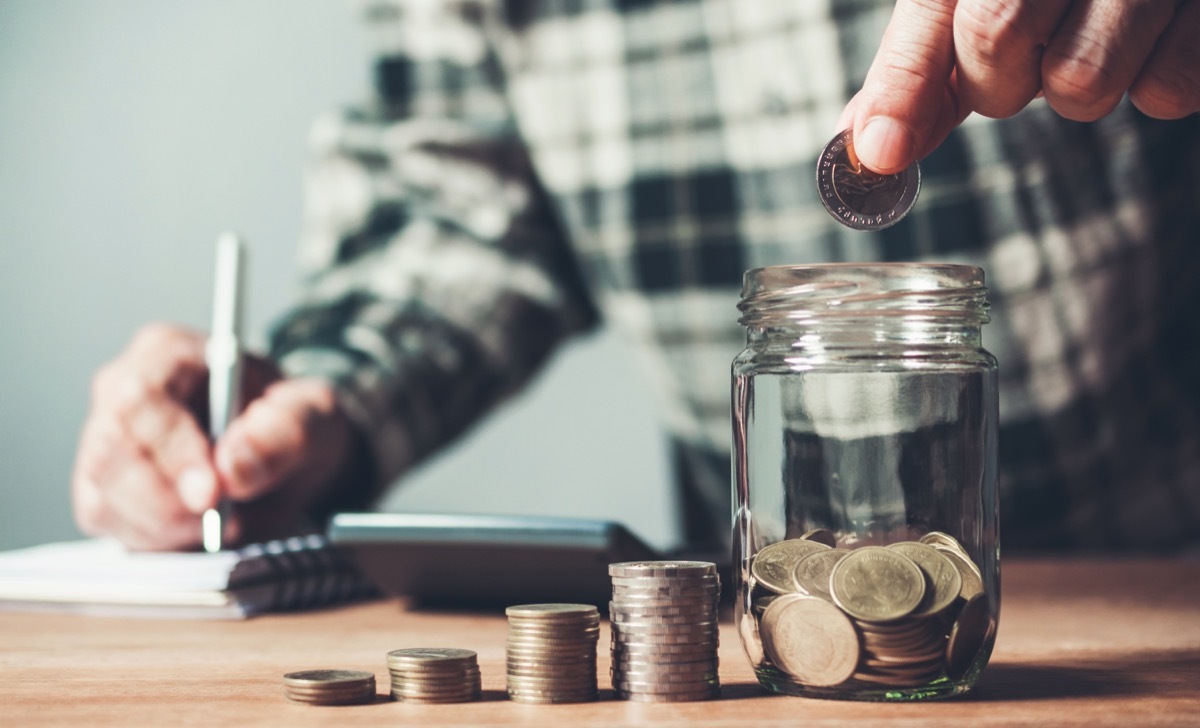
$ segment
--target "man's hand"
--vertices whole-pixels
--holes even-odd
[[[844,110],[838,128],[852,128],[857,155],[866,166],[880,173],[895,173],[934,150],[971,111],[993,118],[1011,117],[1040,94],[1064,118],[1089,122],[1110,113],[1126,92],[1141,111],[1158,119],[1176,119],[1200,111],[1200,0],[898,0],[879,50],[861,89]]]
[[[348,464],[351,434],[327,382],[309,379],[283,380],[268,360],[247,356],[243,380],[244,409],[213,448],[205,428],[207,373],[204,357],[205,339],[201,334],[156,324],[141,330],[122,354],[99,371],[93,379],[91,409],[83,427],[72,483],[75,518],[81,530],[92,535],[111,535],[136,549],[173,549],[195,547],[200,541],[200,515],[225,495],[242,502],[274,503],[273,520],[298,515]],[[236,514],[226,526],[226,537],[234,542],[256,527]]]

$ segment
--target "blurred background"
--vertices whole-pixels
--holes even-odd
[[[119,352],[142,322],[161,319],[204,329],[210,314],[214,239],[221,229],[238,229],[252,245],[247,297],[249,344],[261,348],[267,324],[283,311],[296,291],[295,244],[298,238],[307,128],[319,112],[364,98],[369,78],[364,36],[350,3],[327,0],[3,0],[0,4],[0,549],[78,537],[70,512],[69,480],[92,372]],[[619,340],[602,331],[562,351],[528,393],[488,419],[461,445],[407,477],[380,506],[387,510],[564,515],[618,519],[654,545],[669,545],[677,536],[666,454],[648,402],[649,392]]]

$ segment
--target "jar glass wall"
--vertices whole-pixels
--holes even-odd
[[[746,273],[741,304],[748,345],[733,363],[734,461],[734,562],[737,579],[736,618],[743,646],[762,684],[777,692],[819,697],[870,700],[906,700],[962,694],[976,682],[991,653],[999,611],[996,360],[982,347],[981,330],[988,317],[982,270],[968,266],[906,264],[832,265],[761,268]]]

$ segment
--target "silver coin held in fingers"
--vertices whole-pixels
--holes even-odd
[[[864,231],[879,230],[889,227],[904,218],[914,205],[920,189],[920,169],[915,161],[899,173],[887,175],[878,174],[861,165],[854,151],[851,132],[848,128],[835,136],[826,146],[818,159],[816,177],[819,197],[826,208],[838,221],[851,228]]]

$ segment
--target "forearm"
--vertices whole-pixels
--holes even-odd
[[[596,314],[570,251],[507,111],[482,21],[458,17],[459,27],[436,31],[474,33],[480,40],[475,53],[438,54],[437,38],[425,37],[421,57],[387,56],[379,64],[393,75],[380,74],[379,98],[369,107],[325,119],[314,130],[315,153],[303,255],[307,278],[304,300],[277,325],[272,338],[272,354],[289,376],[319,376],[335,383],[340,407],[370,454],[373,487],[377,489],[464,431],[487,410],[523,386],[563,339],[594,324]],[[407,83],[396,82],[395,73],[406,73]]]

